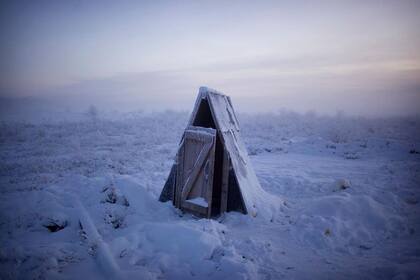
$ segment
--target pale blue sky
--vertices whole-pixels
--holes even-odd
[[[13,1],[1,4],[1,66],[0,95],[5,96],[37,96],[79,100],[91,95],[90,102],[106,103],[129,109],[140,107],[189,109],[200,85],[214,87],[229,94],[242,110],[261,111],[283,108],[301,111],[313,110],[324,112],[346,111],[354,114],[415,113],[420,103],[420,1],[67,1]]]

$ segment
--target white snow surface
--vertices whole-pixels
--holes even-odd
[[[202,197],[196,197],[192,199],[188,199],[188,201],[200,206],[204,207],[208,207],[208,202]]]
[[[188,121],[188,113],[162,112],[163,113],[101,114],[97,117],[55,118],[34,121],[2,122],[0,133],[0,279],[420,279],[420,120],[416,118],[370,119],[343,117],[325,117],[281,112],[277,114],[239,115],[241,133],[262,188],[271,195],[278,198],[280,211],[270,220],[258,219],[238,213],[230,212],[214,220],[200,219],[175,209],[170,202],[162,203],[157,201],[173,162],[179,141]]]

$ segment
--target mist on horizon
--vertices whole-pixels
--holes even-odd
[[[132,111],[139,110],[191,110],[200,86],[209,86],[230,95],[238,112],[274,112],[285,109],[300,112],[314,111],[323,114],[333,114],[339,111],[352,115],[374,116],[417,115],[420,107],[420,17],[420,3],[416,1],[315,1],[308,3],[301,1],[264,1],[260,2],[242,1],[223,2],[207,1],[200,2],[188,1],[173,2],[167,1],[145,2],[123,1],[119,2],[79,1],[60,2],[48,1],[18,1],[1,4],[1,36],[6,38],[0,47],[1,60],[0,97],[3,103],[23,104],[29,107],[56,110],[85,110],[91,103],[102,110]],[[4,104],[2,110],[14,108]]]

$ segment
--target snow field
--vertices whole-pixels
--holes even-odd
[[[91,119],[84,117],[65,121],[57,119],[37,122],[2,123],[0,133],[1,176],[0,203],[0,277],[6,279],[69,279],[82,275],[87,278],[196,279],[272,279],[287,278],[310,279],[318,278],[347,279],[415,279],[419,277],[420,249],[419,191],[420,173],[420,134],[419,119],[358,119],[341,116],[325,117],[287,113],[256,115],[239,115],[242,134],[262,187],[281,201],[281,212],[268,221],[231,212],[215,220],[198,219],[157,200],[170,169],[180,139],[188,117],[187,113],[165,112],[151,114],[109,115]],[[80,224],[91,224],[94,230]]]

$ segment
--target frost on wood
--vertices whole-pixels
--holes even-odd
[[[260,185],[253,169],[244,144],[240,136],[240,130],[238,120],[229,97],[209,88],[201,87],[187,128],[184,133],[178,152],[176,163],[172,168],[160,197],[160,201],[172,200],[176,207],[201,215],[209,217],[216,216],[226,211],[239,211],[254,217],[258,215],[271,219],[279,207],[281,200],[270,195],[263,190]],[[206,137],[213,135],[216,130],[216,135],[211,146],[193,144],[190,139],[201,141]],[[206,148],[207,165],[190,165],[190,161],[197,162]],[[202,203],[195,203],[196,199],[204,201],[206,206]],[[184,194],[179,198],[179,193]],[[205,167],[203,171],[198,170]],[[208,169],[210,165],[210,173]]]

